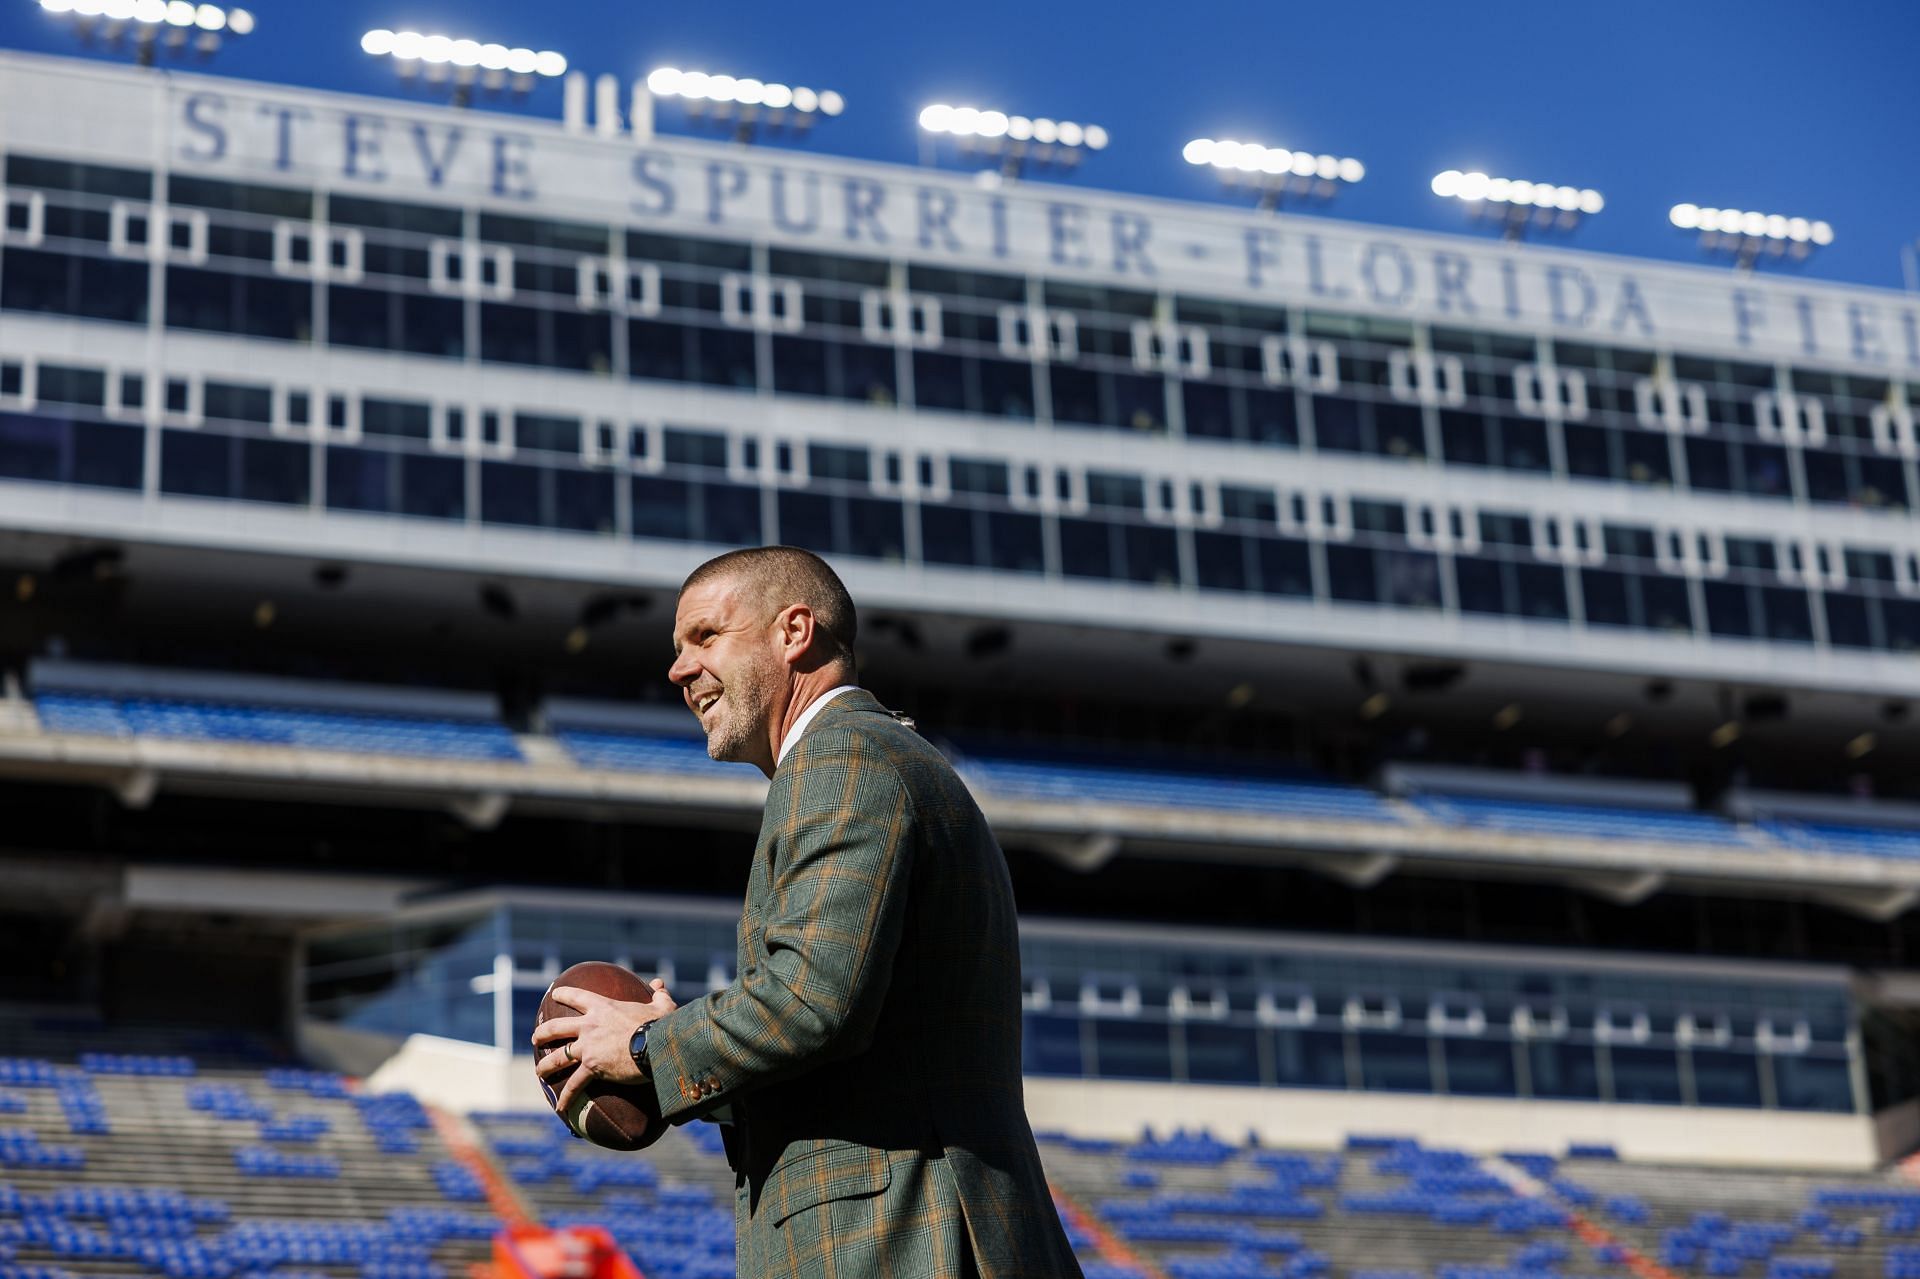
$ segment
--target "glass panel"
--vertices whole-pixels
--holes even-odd
[[[1084,1075],[1080,1036],[1081,1022],[1077,1017],[1042,1014],[1028,1014],[1024,1019],[1024,1032],[1022,1038],[1022,1070],[1028,1074],[1078,1077]]]
[[[1613,1100],[1620,1102],[1679,1104],[1683,1098],[1680,1083],[1678,1053],[1669,1048],[1639,1047],[1611,1044],[1608,1048],[1613,1080]]]
[[[1184,1036],[1187,1079],[1196,1082],[1254,1084],[1261,1081],[1256,1033],[1251,1027],[1190,1023],[1182,1025],[1181,1032]]]
[[[1268,1037],[1274,1055],[1275,1083],[1284,1087],[1316,1087],[1346,1089],[1348,1085],[1345,1057],[1344,1035],[1337,1031],[1302,1029],[1278,1029],[1261,1032]]]
[[[1094,1039],[1097,1077],[1157,1080],[1172,1079],[1171,1027],[1168,1023],[1154,1020],[1129,1021],[1104,1019],[1092,1020]]]
[[[1598,1065],[1594,1048],[1590,1043],[1536,1042],[1527,1043],[1527,1053],[1533,1096],[1569,1100],[1600,1100]]]
[[[1360,1054],[1362,1086],[1368,1089],[1391,1091],[1429,1092],[1433,1090],[1429,1040],[1424,1034],[1362,1032],[1356,1034]]]
[[[1758,1107],[1761,1103],[1760,1058],[1752,1052],[1693,1049],[1690,1055],[1696,1100],[1699,1105]]]
[[[1514,1043],[1507,1040],[1448,1036],[1441,1039],[1448,1093],[1458,1095],[1485,1096],[1515,1096],[1518,1091]]]
[[[1850,1070],[1844,1058],[1809,1055],[1775,1055],[1770,1058],[1778,1104],[1783,1109],[1849,1113],[1854,1110]]]

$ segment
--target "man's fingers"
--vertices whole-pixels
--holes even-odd
[[[533,1033],[532,1044],[539,1045],[550,1043],[556,1040],[577,1038],[586,1020],[580,1017],[571,1018],[554,1018],[540,1024]]]
[[[555,987],[550,992],[550,998],[582,1012],[588,1012],[610,1001],[606,997],[591,991],[580,988],[566,987]]]
[[[566,1081],[557,1094],[554,1105],[555,1112],[564,1119],[576,1095],[591,1077],[585,1069],[577,1069]]]
[[[569,1056],[563,1048],[556,1048],[536,1060],[536,1073],[543,1078],[577,1064],[573,1058]]]

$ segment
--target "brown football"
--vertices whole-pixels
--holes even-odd
[[[666,1130],[652,1085],[629,1085],[597,1080],[581,1089],[563,1119],[576,1134],[602,1147],[626,1152],[650,1146]],[[544,994],[536,1016],[539,1025],[557,1017],[576,1016],[580,1010],[553,998],[555,987],[574,987],[626,1002],[648,1002],[654,992],[646,980],[616,964],[593,961],[574,965],[558,976]],[[556,1103],[558,1091],[576,1068],[571,1067],[539,1080],[550,1105]],[[544,1053],[559,1053],[570,1040],[558,1040],[544,1047]]]

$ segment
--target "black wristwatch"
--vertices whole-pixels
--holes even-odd
[[[652,1082],[652,1071],[648,1056],[647,1043],[648,1025],[642,1025],[633,1034],[629,1042],[629,1051],[631,1058],[643,1081]]]

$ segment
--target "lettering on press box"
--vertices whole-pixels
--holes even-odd
[[[1817,357],[1891,369],[1920,369],[1920,307],[1875,291],[1740,280],[1698,268],[1669,268],[1523,246],[1471,245],[1454,238],[1198,207],[1143,211],[1141,201],[1041,186],[985,188],[955,177],[772,152],[721,158],[691,147],[578,137],[536,122],[523,129],[480,119],[460,123],[203,90],[176,92],[172,160],[184,167],[284,176],[338,189],[374,188],[426,198],[507,202],[569,217],[938,260],[948,264],[1104,279],[1136,286],[1170,283],[1185,291],[1390,313],[1441,323],[1450,319],[1769,357]]]

